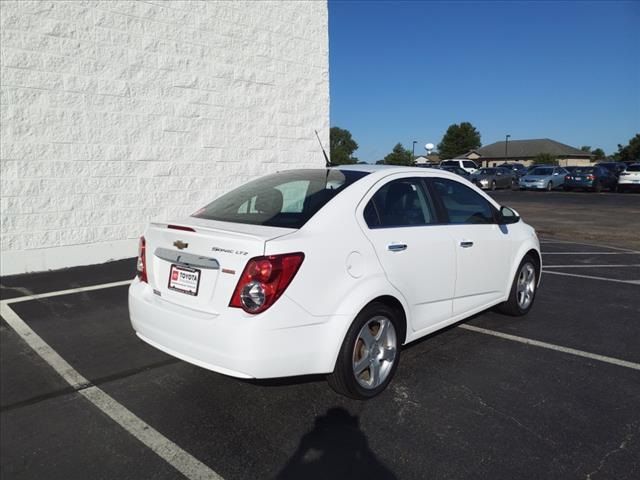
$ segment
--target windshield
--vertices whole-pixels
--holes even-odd
[[[531,175],[543,176],[547,176],[552,175],[553,171],[553,168],[539,167],[528,173]]]
[[[572,173],[576,175],[583,174],[590,174],[594,172],[594,168],[592,167],[577,167],[572,170]]]
[[[252,181],[231,191],[194,213],[193,217],[229,222],[290,228],[300,228],[330,200],[354,182],[367,175],[369,172],[339,170],[335,169],[301,169],[275,173]]]

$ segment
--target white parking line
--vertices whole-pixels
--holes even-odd
[[[0,302],[0,314],[22,339],[73,388],[96,407],[186,477],[192,480],[222,480],[221,476],[170,440],[141,419],[98,387],[94,386],[55,351],[12,310],[8,304],[15,298]],[[65,294],[74,292],[67,290],[59,292],[51,292],[48,297]],[[95,291],[100,286],[84,287],[85,292],[88,288]],[[105,288],[116,285],[108,284]],[[41,294],[38,298],[44,298]]]
[[[9,299],[3,299],[1,303],[14,303],[35,300],[64,295],[82,292],[97,290],[114,287],[127,285],[133,282],[131,280],[121,281],[108,283],[76,288],[39,294],[28,295]]]
[[[458,325],[459,328],[516,342],[569,354],[602,362],[611,364],[636,370],[640,370],[640,364],[602,355],[587,352],[540,341],[530,339],[522,337],[503,333],[466,324]]]
[[[542,255],[633,255],[640,254],[640,252],[630,252],[632,251],[626,252],[544,252],[543,250]]]
[[[628,265],[624,264],[616,264],[594,265],[589,264],[583,265],[546,265],[545,263],[544,268],[623,268],[636,267],[640,267],[640,264],[632,264]]]
[[[615,279],[603,277],[586,275],[582,275],[555,271],[547,270],[544,267],[542,271],[545,274],[549,274],[556,275],[573,277],[589,279],[621,283],[636,285],[640,285],[640,280],[631,280]]]
[[[632,249],[610,246],[606,245],[602,245],[590,243],[584,243],[568,241],[554,240],[544,240],[540,240],[540,244],[560,244],[575,245],[597,247],[623,251],[631,253],[640,253],[640,252]]]

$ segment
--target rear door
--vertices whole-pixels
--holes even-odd
[[[457,262],[456,269],[456,280],[453,304],[454,316],[489,304],[502,297],[507,284],[512,254],[512,244],[510,240],[508,226],[497,225],[495,208],[481,195],[469,187],[451,179],[432,177],[428,182],[432,196],[438,203],[447,220],[447,231],[450,235],[455,246]]]
[[[363,213],[366,224],[365,233],[375,249],[378,258],[390,283],[401,292],[410,307],[411,330],[419,331],[447,320],[451,317],[456,267],[454,246],[451,238],[447,233],[445,225],[438,224],[435,207],[424,186],[421,178],[394,176],[383,181],[375,187],[369,197],[365,197],[366,206]]]

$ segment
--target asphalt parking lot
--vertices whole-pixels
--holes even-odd
[[[542,242],[545,269],[536,303],[528,316],[513,319],[490,311],[404,348],[401,362],[391,387],[379,397],[363,403],[335,395],[320,376],[268,381],[242,381],[213,373],[169,357],[137,340],[128,322],[127,285],[135,266],[132,260],[55,272],[2,278],[0,433],[2,478],[154,478],[387,478],[392,479],[529,478],[640,479],[640,251],[631,247],[598,243],[577,236],[570,241],[548,236]],[[508,205],[522,192],[499,192],[500,201]]]

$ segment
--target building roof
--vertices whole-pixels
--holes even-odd
[[[571,156],[572,157],[581,157],[590,158],[591,154],[565,144],[546,138],[544,139],[516,140],[510,140],[508,143],[507,158],[519,158],[534,157],[542,153],[547,153],[559,157]],[[473,152],[477,153],[483,160],[495,158],[505,159],[505,141],[500,141],[480,148],[467,153],[465,157]]]

